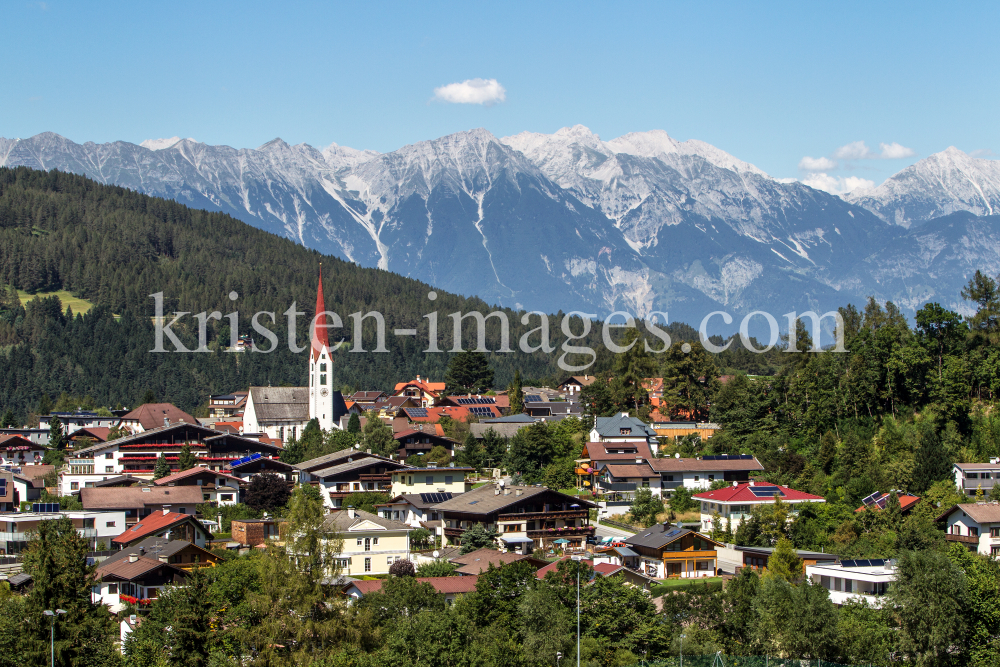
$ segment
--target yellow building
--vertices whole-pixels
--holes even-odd
[[[391,565],[395,562],[410,559],[410,533],[414,528],[401,522],[383,518],[365,511],[348,508],[331,512],[323,524],[324,529],[336,533],[343,541],[341,549],[335,556],[344,575],[355,576],[387,574]]]
[[[445,493],[459,494],[471,490],[473,483],[466,478],[476,472],[474,468],[456,467],[437,467],[431,464],[424,468],[412,468],[393,471],[391,493],[394,498],[404,494]]]

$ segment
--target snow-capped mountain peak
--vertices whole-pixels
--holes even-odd
[[[142,141],[139,145],[153,151],[157,151],[169,148],[174,145],[183,140],[180,136],[175,136],[170,138],[150,139]],[[189,138],[186,140],[195,142],[196,140]]]

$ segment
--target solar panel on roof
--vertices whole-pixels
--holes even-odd
[[[862,502],[864,505],[869,506],[877,503],[881,496],[881,492],[875,492],[868,496],[863,499]]]
[[[470,412],[476,415],[481,416],[493,416],[493,412],[492,408],[480,406],[476,407],[469,407]]]
[[[412,408],[406,410],[407,414],[411,417],[422,418],[429,416],[426,408]]]
[[[422,502],[436,504],[444,502],[451,499],[452,495],[448,493],[421,493],[420,496]]]
[[[782,496],[785,494],[776,486],[757,486],[749,488],[755,497],[769,497]]]
[[[525,395],[524,400],[526,402],[542,402],[542,399],[541,395]]]

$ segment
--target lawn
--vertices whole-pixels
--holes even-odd
[[[658,597],[670,592],[690,586],[693,584],[700,585],[708,585],[711,590],[721,590],[722,586],[722,577],[706,577],[708,578],[691,579],[671,579],[659,584],[653,585],[651,593],[653,597]]]
[[[23,305],[36,297],[46,297],[54,295],[58,297],[62,304],[62,309],[65,310],[66,306],[70,306],[74,314],[85,314],[93,307],[92,303],[86,300],[75,297],[67,291],[63,290],[52,292],[31,294],[18,290],[18,295]]]

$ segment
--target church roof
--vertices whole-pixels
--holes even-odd
[[[250,393],[252,402],[259,422],[278,421],[288,421],[309,422],[309,404],[308,387],[250,387]]]

